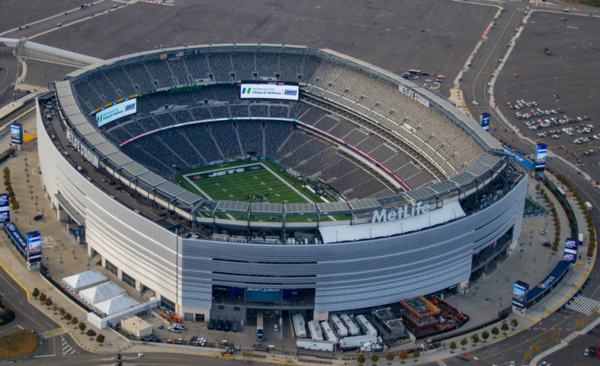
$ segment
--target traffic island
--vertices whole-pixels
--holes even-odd
[[[33,354],[40,346],[40,340],[39,333],[28,330],[19,330],[0,338],[0,361],[24,357]]]

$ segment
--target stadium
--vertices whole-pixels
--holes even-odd
[[[102,266],[139,291],[152,290],[165,306],[186,320],[215,318],[223,314],[267,309],[311,314],[317,320],[326,320],[330,313],[368,309],[398,302],[405,298],[430,294],[451,294],[464,290],[516,246],[521,229],[527,177],[493,137],[445,98],[383,69],[330,50],[274,44],[220,44],[161,49],[119,57],[84,67],[55,82],[51,99],[40,99],[37,115],[39,157],[45,192],[60,216],[62,212],[86,230],[89,256],[101,255]]]

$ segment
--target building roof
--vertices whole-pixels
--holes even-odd
[[[142,330],[149,328],[152,328],[152,325],[140,318],[136,316],[135,316],[121,320],[122,327],[125,324],[133,326],[139,331]]]
[[[108,278],[102,274],[98,271],[96,269],[85,272],[64,278],[63,278],[62,282],[66,283],[70,288],[76,291],[80,289],[86,288],[94,285],[103,283],[108,281]]]
[[[79,296],[88,304],[92,304],[93,305],[116,297],[121,295],[125,293],[124,289],[113,282],[108,282],[98,286],[92,287],[79,292]]]
[[[139,302],[130,297],[126,295],[122,295],[117,297],[104,301],[94,305],[94,308],[98,311],[107,315],[110,315],[121,311],[139,304]]]

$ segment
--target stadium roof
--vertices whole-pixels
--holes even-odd
[[[291,204],[285,204],[285,207],[286,213],[294,214],[315,213],[316,213],[317,209],[315,205],[316,204],[304,203],[293,203]]]
[[[282,209],[283,205],[279,203],[273,203],[253,202],[251,205],[251,211],[254,213],[282,213]]]

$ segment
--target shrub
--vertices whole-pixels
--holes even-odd
[[[463,338],[460,343],[463,347],[467,345],[468,341],[467,338]]]
[[[47,306],[51,306],[53,303],[51,299],[51,298],[48,297],[44,303]]]
[[[386,355],[386,359],[391,362],[392,361],[394,360],[394,355],[391,353],[389,353]]]
[[[82,322],[80,322],[78,326],[79,330],[82,332],[84,332],[86,328],[86,324]],[[94,332],[91,330],[90,330],[90,331]]]
[[[500,332],[498,328],[496,327],[494,327],[491,332],[494,336],[495,336],[499,335]]]
[[[72,319],[72,315],[70,313],[66,313],[64,316],[65,319],[68,320],[68,321]]]
[[[514,328],[518,327],[518,323],[519,324],[517,319],[515,318],[513,318],[511,322],[511,324]]]
[[[362,365],[366,360],[364,356],[365,355],[360,354],[357,359],[357,362]]]
[[[451,350],[451,352],[455,352],[454,351],[457,347],[457,345],[454,341],[450,343],[449,347]]]
[[[489,337],[490,336],[489,332],[485,331],[483,332],[482,333],[482,338],[485,342]]]
[[[45,302],[45,301],[47,298],[46,294],[42,293],[41,293],[39,297],[40,302]]]
[[[399,356],[401,358],[399,359],[406,360],[408,358],[408,354],[406,352],[402,351]]]
[[[64,317],[64,316],[66,313],[65,309],[62,307],[59,309],[59,313]]]
[[[38,288],[34,288],[33,293],[32,291],[32,295],[35,299],[36,298],[40,295],[39,289],[38,291]]]
[[[79,322],[77,317],[73,317],[71,320],[71,322],[74,326],[75,325]]]
[[[96,337],[96,341],[99,343],[103,343],[105,339],[105,337],[101,334],[100,334]]]
[[[417,350],[413,353],[413,357],[416,358],[420,357],[420,352]]]
[[[379,356],[376,354],[372,354],[371,358],[370,358],[372,362],[377,362],[379,360]]]
[[[86,332],[86,335],[89,337],[94,337],[96,334],[94,330],[90,329]]]
[[[509,330],[509,324],[507,323],[503,323],[501,327],[501,330],[505,332]]]

